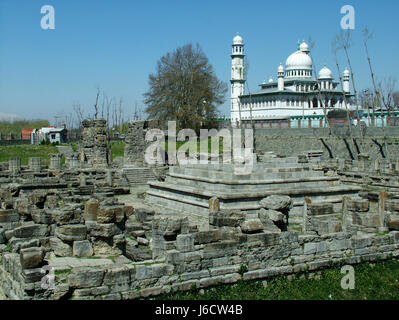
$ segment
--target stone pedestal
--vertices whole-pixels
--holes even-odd
[[[14,157],[9,159],[9,170],[11,175],[16,175],[21,172],[21,158],[18,158]]]
[[[74,169],[79,168],[79,158],[78,154],[72,154],[67,157],[68,168],[70,169]]]
[[[34,172],[40,172],[41,170],[41,157],[32,157],[30,158],[29,159],[29,168]]]
[[[61,169],[61,165],[62,155],[58,154],[51,154],[50,157],[50,162],[49,169],[52,170],[59,170]]]

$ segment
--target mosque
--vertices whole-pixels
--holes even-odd
[[[354,110],[354,106],[351,102],[353,96],[350,92],[350,74],[347,68],[343,73],[343,88],[341,88],[340,83],[334,80],[331,70],[325,66],[320,70],[317,79],[313,73],[313,64],[308,44],[304,41],[298,45],[297,50],[288,57],[284,66],[280,64],[277,70],[277,82],[270,78],[269,82],[262,82],[258,91],[245,93],[245,84],[244,43],[242,37],[238,34],[234,37],[232,47],[231,90],[231,124],[237,127],[241,120],[243,124],[253,121],[257,127],[277,123],[287,126],[301,126],[301,119],[316,122],[321,126],[326,113],[333,108],[345,108],[344,97],[345,93],[348,110]]]

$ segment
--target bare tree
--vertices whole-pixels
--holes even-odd
[[[325,103],[324,103],[321,91],[321,84],[319,80],[317,80],[317,85],[318,95],[321,105],[324,115],[325,121],[325,125],[327,122],[327,126],[329,130],[329,134],[331,134],[331,128],[328,121],[327,120],[327,115]],[[313,56],[310,53],[311,58],[313,62],[313,72],[316,79],[318,78],[317,75],[317,70],[315,61]],[[310,52],[311,52],[315,45],[315,43],[313,42],[311,37],[309,37],[308,40],[308,44]]]
[[[73,109],[75,112],[78,123],[77,127],[80,127],[82,122],[84,119],[84,112],[79,102],[74,102],[73,105]]]
[[[346,32],[342,31],[341,32],[340,34],[336,36],[335,41],[335,46],[337,50],[343,49],[345,53],[350,71],[353,89],[354,95],[354,102],[356,106],[358,124],[360,124],[360,117],[357,99],[357,93],[352,66],[348,50],[351,47],[352,43],[351,36],[349,28]],[[363,142],[363,135],[361,130],[360,129],[361,134],[361,138]]]
[[[339,39],[335,38],[332,43],[332,51],[334,55],[336,63],[337,70],[342,91],[343,98],[346,111],[348,125],[349,129],[350,137],[352,141],[353,145],[355,145],[355,141],[353,135],[351,121],[349,115],[348,105],[347,100],[346,93],[343,88],[343,81],[341,71],[339,64],[337,55],[338,47],[338,40]]]
[[[399,91],[395,91],[393,94],[394,105],[396,109],[399,108]]]
[[[374,91],[377,101],[377,105],[380,105],[380,93],[377,87],[374,74],[372,67],[371,60],[368,49],[368,40],[369,40],[373,37],[373,33],[369,31],[367,27],[365,27],[363,31],[364,40],[363,40],[367,57],[369,67],[373,85]],[[372,106],[373,114],[373,119],[375,119],[375,106],[373,102]]]
[[[123,119],[122,120],[123,114],[123,110],[122,106],[123,102],[123,98],[121,97],[120,96],[119,105],[118,113],[119,126],[118,124],[119,128],[118,130],[121,131],[122,127]]]
[[[387,77],[389,78],[384,78],[383,82],[380,81],[378,85],[379,90],[382,102],[384,106],[387,110],[388,112],[388,116],[390,116],[390,111],[393,110],[395,104],[394,103],[394,96],[396,84],[396,79],[392,77]]]
[[[98,85],[96,88],[97,89],[96,100],[94,106],[95,111],[94,114],[94,118],[97,119],[98,117],[98,101],[100,93],[100,89]]]

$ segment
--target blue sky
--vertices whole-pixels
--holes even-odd
[[[372,86],[362,40],[362,29],[366,26],[375,33],[369,44],[369,48],[377,79],[392,76],[399,79],[399,21],[398,16],[399,4],[397,0],[298,1],[290,0],[281,1],[191,0],[146,1],[106,0],[0,0],[0,113],[11,113],[27,118],[44,118],[54,121],[55,114],[73,112],[72,103],[78,100],[87,113],[92,113],[97,85],[111,97],[123,97],[125,114],[132,113],[134,101],[143,104],[143,94],[148,88],[148,75],[154,72],[157,60],[166,53],[189,42],[199,43],[212,64],[219,79],[229,83],[231,42],[237,31],[244,39],[246,52],[250,65],[248,76],[249,88],[254,91],[259,83],[271,76],[276,77],[277,68],[296,48],[298,40],[312,38],[315,44],[312,54],[318,70],[325,64],[337,75],[331,44],[333,37],[340,32],[341,6],[349,4],[355,8],[355,29],[352,33],[354,43],[350,50],[357,88],[361,89]],[[55,30],[41,30],[41,6],[51,4],[55,10]],[[228,114],[229,96],[220,108],[221,113]],[[342,69],[347,66],[343,53],[339,57]]]

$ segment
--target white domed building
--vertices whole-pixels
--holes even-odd
[[[325,113],[334,108],[345,108],[343,92],[345,92],[349,109],[354,111],[354,106],[349,103],[353,96],[350,92],[349,83],[349,71],[345,70],[343,74],[343,91],[338,81],[334,81],[331,69],[325,66],[320,70],[317,79],[313,73],[313,64],[308,44],[304,41],[298,45],[297,50],[288,57],[284,67],[281,62],[277,69],[277,82],[271,76],[268,82],[264,81],[257,92],[244,93],[245,80],[244,75],[244,43],[241,36],[236,35],[233,40],[232,52],[231,89],[231,121],[233,126],[237,126],[241,120],[244,125],[252,120],[256,127],[276,127],[276,124],[290,127],[313,126],[311,127],[323,126]]]

